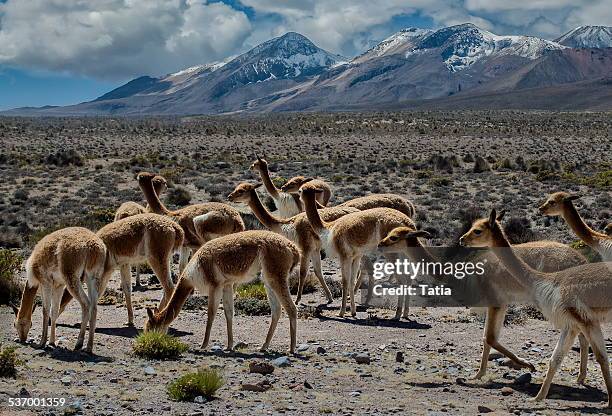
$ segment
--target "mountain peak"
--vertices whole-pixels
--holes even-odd
[[[573,48],[605,48],[612,47],[612,27],[599,25],[589,25],[585,26],[580,26],[568,32],[555,40],[558,43]]]

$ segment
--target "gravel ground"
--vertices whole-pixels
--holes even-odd
[[[171,333],[190,345],[190,350],[176,361],[149,361],[133,356],[131,346],[138,329],[122,327],[126,314],[122,305],[100,306],[94,356],[90,357],[70,351],[78,335],[79,307],[73,302],[61,318],[59,347],[41,350],[19,345],[18,354],[25,361],[16,380],[0,379],[0,404],[3,414],[93,414],[97,415],[170,414],[182,415],[227,414],[473,414],[493,411],[499,414],[571,414],[604,412],[606,396],[600,371],[592,357],[589,362],[588,387],[576,385],[579,356],[574,350],[566,358],[545,404],[528,401],[537,392],[558,335],[547,322],[531,319],[524,325],[510,325],[503,330],[502,343],[536,365],[537,372],[529,377],[525,371],[510,368],[503,359],[494,355],[487,378],[481,381],[468,380],[478,369],[483,324],[470,310],[455,308],[412,308],[413,321],[390,322],[393,311],[380,309],[360,310],[356,319],[338,319],[337,301],[319,317],[301,317],[298,322],[298,354],[288,357],[289,366],[276,366],[272,375],[249,374],[248,364],[254,360],[270,361],[288,354],[288,320],[283,315],[268,354],[258,353],[269,323],[269,317],[237,316],[234,324],[235,340],[248,344],[237,352],[224,352],[225,324],[222,310],[213,325],[212,350],[204,351],[198,349],[204,334],[205,310],[183,311],[171,327]],[[216,399],[206,403],[180,403],[172,401],[166,393],[166,385],[179,376],[201,366],[218,367],[222,372],[227,383],[218,391]],[[31,408],[18,411],[7,407],[7,398],[27,395],[34,397],[65,397],[69,406],[52,409]],[[136,323],[141,327],[146,315],[143,305],[158,301],[162,291],[155,289],[134,293],[137,300]],[[15,335],[12,325],[13,317],[9,307],[0,309],[1,341],[10,345]],[[267,378],[272,387],[266,392],[243,391],[241,384],[255,384]],[[40,311],[36,309],[30,337],[40,337]],[[316,305],[323,299],[319,293],[306,295],[306,303]],[[398,353],[402,353],[404,362],[397,362]]]

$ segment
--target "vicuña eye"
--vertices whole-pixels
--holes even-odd
[[[474,234],[476,235],[480,235],[482,232],[483,231],[479,229],[475,229],[477,230],[474,230]]]

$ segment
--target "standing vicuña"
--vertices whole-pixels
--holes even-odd
[[[270,176],[267,161],[257,156],[257,160],[251,165],[250,169],[258,171],[260,175],[265,188],[273,200],[278,210],[279,215],[283,218],[289,218],[295,216],[304,210],[298,194],[282,191],[276,187]],[[316,180],[316,184],[323,187],[324,192],[317,196],[318,203],[322,206],[326,205],[324,194],[328,194],[327,201],[331,195],[331,190],[327,184],[320,180]],[[304,177],[296,177],[296,184]],[[294,180],[292,178],[290,182]]]
[[[389,208],[374,208],[348,214],[332,222],[328,223],[323,221],[317,209],[315,195],[321,191],[307,183],[300,188],[300,193],[305,206],[307,217],[313,229],[320,236],[324,249],[329,255],[338,257],[341,265],[342,285],[342,300],[340,316],[344,316],[348,295],[350,295],[351,315],[356,317],[355,289],[362,257],[367,253],[376,249],[380,240],[394,228],[401,226],[415,228],[413,221],[405,214],[397,210]]]
[[[541,205],[538,209],[544,214],[550,216],[561,216],[567,223],[578,237],[600,254],[604,261],[612,261],[612,237],[608,235],[594,230],[586,224],[574,206],[572,201],[581,197],[578,195],[574,195],[564,192],[557,192],[550,195],[546,202]]]
[[[487,252],[470,259],[472,263],[481,261],[484,265],[484,276],[472,276],[468,279],[463,279],[455,282],[463,285],[464,293],[501,294],[500,298],[495,302],[495,306],[488,306],[487,311],[483,339],[483,347],[479,372],[472,378],[481,379],[486,373],[490,350],[494,348],[520,366],[536,371],[533,365],[519,358],[499,342],[500,335],[508,307],[501,299],[511,299],[513,303],[526,302],[531,299],[531,294],[508,273],[493,254]],[[575,250],[563,244],[551,241],[535,241],[512,246],[517,254],[530,266],[546,272],[561,270],[587,263],[583,256]],[[421,242],[416,237],[425,236],[422,231],[414,231],[409,228],[400,227],[391,231],[378,245],[386,250],[405,251],[405,255],[409,257],[419,254],[413,261],[417,262],[423,260],[429,263],[435,263],[439,262]],[[586,377],[588,358],[588,344],[584,336],[580,334],[581,359],[578,383],[583,384]],[[433,274],[431,278],[438,279],[445,283],[450,276]],[[398,298],[398,309],[410,297],[404,295],[404,302]]]
[[[314,271],[325,293],[329,304],[333,301],[332,294],[323,277],[320,254],[321,246],[321,241],[312,228],[304,212],[287,219],[280,219],[273,216],[262,204],[257,194],[256,190],[261,184],[240,183],[228,197],[231,202],[239,202],[248,204],[254,214],[265,227],[288,238],[297,245],[301,253],[300,269],[296,302],[300,302],[308,270],[309,260],[312,261]],[[335,207],[318,210],[324,221],[333,221],[349,213],[359,211],[355,208],[343,207]]]
[[[115,214],[114,221],[116,221],[135,215],[150,212],[149,204],[145,207],[133,201],[128,201],[120,205]],[[154,189],[157,195],[159,195],[165,191],[167,187],[166,180],[160,176],[155,176],[152,181]],[[141,288],[142,286],[140,280],[140,269],[139,265],[136,265],[135,270],[135,288]],[[126,275],[129,274],[131,265],[126,264],[122,266],[122,275]],[[123,270],[124,267],[127,270]]]
[[[56,336],[56,322],[59,315],[62,295],[65,288],[81,305],[81,325],[75,351],[83,346],[86,329],[89,325],[89,333],[86,351],[92,352],[97,316],[97,301],[105,286],[102,277],[106,256],[106,249],[102,240],[89,230],[79,227],[69,227],[48,234],[37,243],[26,263],[27,279],[19,309],[13,308],[16,315],[15,325],[20,342],[25,342],[31,326],[34,301],[39,286],[41,287],[43,308],[42,335],[39,346],[42,348],[47,342],[49,317],[51,323],[50,344],[55,346]],[[88,294],[83,290],[82,280],[87,283]]]
[[[137,177],[139,185],[150,207],[151,211],[157,214],[169,216],[181,226],[185,235],[184,243],[180,257],[179,269],[181,273],[188,261],[192,250],[196,250],[204,243],[217,237],[245,230],[244,223],[238,211],[234,208],[226,204],[213,202],[191,205],[181,209],[170,211],[164,206],[155,192],[152,182],[156,175],[146,172],[140,172]]]
[[[561,334],[550,361],[545,380],[534,400],[542,400],[546,398],[554,375],[578,334],[582,332],[592,347],[595,357],[601,368],[608,394],[608,408],[612,408],[612,381],[604,338],[601,328],[602,323],[612,318],[612,301],[610,297],[612,290],[612,262],[591,263],[555,272],[547,273],[536,271],[515,254],[499,222],[502,216],[498,217],[494,208],[489,217],[475,221],[470,230],[461,237],[460,242],[464,245],[478,247],[492,247],[494,253],[509,272],[532,296],[533,301],[551,323],[561,330]]]
[[[266,339],[261,349],[265,351],[270,343],[281,314],[281,305],[288,314],[290,323],[290,352],[294,353],[296,341],[297,309],[290,296],[288,280],[289,274],[299,262],[300,255],[297,247],[287,239],[269,231],[245,231],[212,240],[201,247],[194,255],[181,275],[179,282],[167,306],[162,311],[147,309],[148,319],[145,323],[145,331],[153,330],[167,332],[168,327],[178,315],[186,300],[196,287],[203,294],[208,294],[208,308],[205,335],[201,348],[206,348],[210,339],[210,333],[219,303],[222,298],[227,327],[227,347],[230,351],[233,347],[234,288],[241,283],[246,283],[256,278],[257,274],[261,271],[261,277],[270,303],[272,318]]]

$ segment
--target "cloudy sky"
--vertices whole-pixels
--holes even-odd
[[[0,0],[0,109],[29,105],[63,105],[92,99],[130,79],[142,75],[160,75],[201,63],[211,62],[245,51],[261,42],[289,31],[297,31],[307,36],[320,47],[351,57],[402,28],[410,26],[436,28],[470,21],[497,34],[528,34],[552,39],[579,25],[591,24],[612,25],[612,8],[609,0],[281,0],[47,0]]]

